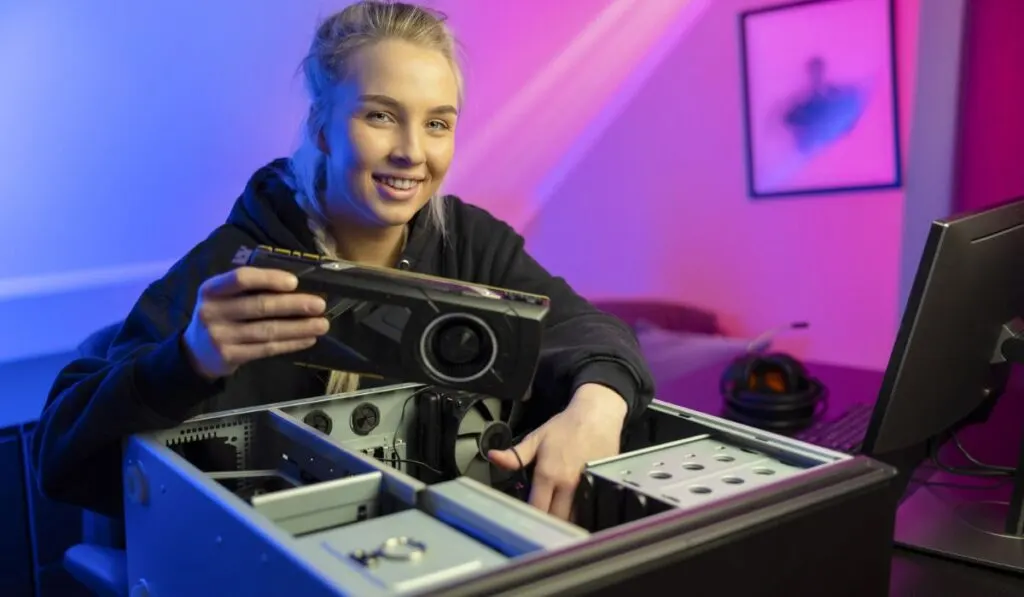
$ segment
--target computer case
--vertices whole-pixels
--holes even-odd
[[[137,435],[127,440],[124,462],[128,570],[131,583],[152,595],[297,594],[312,596],[355,595],[517,595],[616,595],[673,588],[686,594],[759,595],[887,595],[894,510],[894,469],[867,458],[844,455],[655,400],[619,456],[590,463],[582,473],[574,523],[561,521],[468,477],[428,485],[406,472],[415,471],[410,439],[416,428],[415,395],[425,387],[405,384],[365,391],[207,415],[172,429]],[[349,424],[370,410],[378,414],[372,430]]]

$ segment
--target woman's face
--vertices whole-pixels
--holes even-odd
[[[349,64],[350,78],[338,88],[333,111],[320,135],[320,146],[327,156],[327,182],[325,204],[328,217],[361,225],[377,227],[405,225],[437,191],[449,168],[454,152],[454,130],[456,125],[459,90],[451,65],[440,52],[398,40],[386,40],[357,50]]]

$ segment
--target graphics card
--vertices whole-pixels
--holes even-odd
[[[511,400],[525,399],[532,383],[539,357],[544,319],[549,309],[548,297],[392,269],[366,266],[316,255],[263,246],[253,248],[243,247],[235,254],[234,265],[286,270],[299,278],[298,291],[325,297],[330,329],[313,347],[288,356],[297,364],[384,378],[391,381],[424,383]]]

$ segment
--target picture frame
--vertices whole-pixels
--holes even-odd
[[[804,0],[756,9],[739,14],[743,111],[748,192],[753,199],[899,188],[902,184],[895,42],[894,6],[892,0]]]

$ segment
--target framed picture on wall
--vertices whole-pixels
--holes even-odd
[[[739,15],[748,184],[750,196],[757,198],[828,193],[900,187],[901,177],[896,81],[893,7],[891,0],[810,0],[752,10]]]

